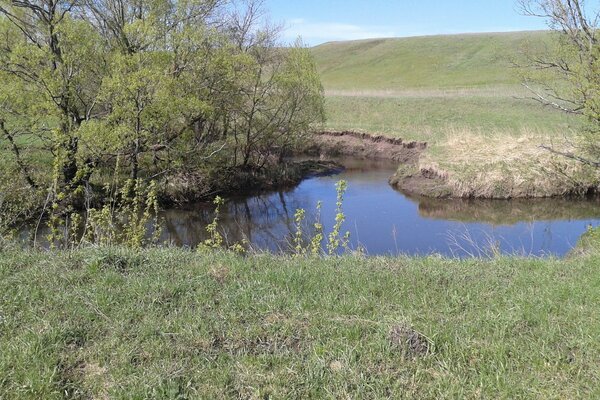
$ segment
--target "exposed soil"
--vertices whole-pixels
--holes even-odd
[[[309,154],[318,155],[322,158],[344,155],[367,159],[384,159],[396,161],[403,163],[416,163],[420,154],[428,145],[423,142],[407,142],[398,138],[391,138],[383,136],[375,136],[364,133],[349,131],[335,132],[329,131],[315,133],[312,146],[308,149]]]
[[[447,178],[440,175],[431,170],[419,168],[417,161],[400,165],[395,174],[390,178],[389,183],[394,187],[404,193],[409,195],[413,195],[437,198],[446,198],[452,196],[452,190],[447,184]]]
[[[429,354],[431,350],[430,348],[431,344],[427,338],[423,335],[409,326],[404,324],[393,326],[389,334],[389,339],[392,345],[400,350],[406,358],[412,358],[421,357]]]

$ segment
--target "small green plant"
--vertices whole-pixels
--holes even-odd
[[[158,226],[158,198],[156,181],[151,181],[146,188],[141,178],[134,180],[128,180],[122,193],[122,198],[124,217],[126,221],[124,228],[124,238],[123,242],[133,247],[140,247],[145,244],[149,226],[151,223],[153,235],[149,242],[158,240],[160,233]]]
[[[340,237],[342,225],[345,221],[346,217],[342,210],[344,195],[347,189],[347,182],[344,180],[340,180],[336,185],[337,197],[335,222],[333,228],[328,237],[327,249],[329,255],[334,255],[339,249],[341,247],[347,250],[350,236],[350,232],[346,232],[343,236]]]
[[[322,242],[324,238],[323,231],[323,226],[321,222],[321,218],[322,202],[318,201],[316,208],[317,208],[317,213],[315,221],[313,225],[314,233],[311,239],[310,244],[310,249],[311,255],[316,256],[321,255],[322,251]]]
[[[158,194],[157,184],[153,181],[146,183],[141,179],[127,181],[120,189],[112,192],[107,202],[99,208],[89,207],[83,212],[73,210],[62,191],[56,194],[52,203],[48,224],[50,231],[47,237],[51,247],[65,247],[76,248],[85,243],[92,243],[98,245],[124,245],[134,248],[138,248],[158,242],[160,236]]]
[[[304,240],[303,235],[304,235],[302,226],[304,222],[305,218],[305,209],[297,209],[295,213],[294,218],[296,230],[294,238],[294,248],[296,256],[302,256],[306,254],[306,249],[304,245]]]
[[[206,230],[209,236],[210,237],[198,245],[198,251],[203,252],[222,249],[225,248],[228,250],[238,254],[244,254],[247,250],[248,242],[245,238],[241,242],[237,242],[227,247],[226,246],[225,241],[219,230],[219,224],[221,208],[225,203],[224,199],[218,196],[213,201],[215,208],[215,215],[212,222],[206,226]]]
[[[224,206],[224,200],[218,195],[213,202],[215,206],[215,215],[212,222],[208,226],[207,224],[206,230],[209,235],[209,238],[199,245],[198,250],[202,251],[210,249],[220,249],[223,245],[224,240],[222,236],[218,231],[218,227],[220,215],[220,209],[223,204]]]
[[[88,221],[89,227],[86,227],[86,232],[92,235],[87,237],[94,243],[121,244],[136,248],[158,241],[160,234],[158,215],[159,208],[156,182],[152,181],[146,185],[142,179],[126,180],[119,193],[119,199],[103,206],[100,210],[92,209],[88,211]],[[148,232],[153,232],[150,238]]]
[[[324,227],[321,221],[322,202],[318,201],[316,208],[317,212],[314,222],[312,226],[313,230],[312,234],[306,242],[303,226],[306,218],[306,213],[304,209],[297,209],[294,216],[295,228],[296,228],[293,239],[293,250],[295,256],[303,256],[310,255],[316,257],[323,254]],[[336,184],[337,197],[336,206],[336,214],[333,228],[327,238],[327,255],[335,255],[342,247],[345,251],[349,251],[350,232],[346,232],[341,237],[341,230],[346,218],[342,208],[343,204],[345,191],[347,190],[347,182],[343,180]]]

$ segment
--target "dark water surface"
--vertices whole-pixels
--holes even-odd
[[[342,207],[347,218],[342,230],[350,232],[352,249],[362,248],[369,255],[386,255],[393,254],[424,255],[435,253],[450,256],[482,256],[496,250],[502,253],[539,256],[552,255],[565,256],[589,226],[600,226],[600,201],[554,199],[498,201],[409,198],[390,187],[387,180],[395,172],[396,164],[359,160],[344,159],[338,160],[347,170],[339,175],[307,179],[294,189],[244,198],[230,199],[221,211],[220,229],[229,243],[235,243],[245,239],[257,250],[288,251],[291,237],[296,231],[294,216],[296,209],[306,209],[306,226],[315,222],[317,201],[322,201],[321,221],[327,233],[332,228],[335,218],[336,182],[343,179],[349,184]],[[193,247],[207,238],[206,225],[212,221],[214,207],[209,204],[200,204],[190,207],[166,210],[161,215],[164,219],[162,239],[176,245]]]

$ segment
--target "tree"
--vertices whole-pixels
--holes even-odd
[[[598,24],[600,20],[600,8],[592,10],[584,0],[519,0],[522,12],[526,15],[544,18],[552,30],[551,45],[537,51],[533,51],[528,54],[529,64],[526,72],[524,85],[533,92],[537,100],[560,111],[585,117],[587,123],[584,142],[578,154],[561,152],[549,147],[545,147],[549,150],[596,167],[600,167],[600,145],[598,138],[600,131],[600,54]]]
[[[244,78],[240,80],[238,100],[230,121],[231,126],[228,130],[232,133],[234,140],[234,163],[239,163],[244,167],[251,165],[260,167],[267,163],[273,155],[279,160],[307,136],[311,126],[321,123],[324,119],[323,90],[311,55],[299,42],[293,48],[279,49],[263,46],[251,49],[255,56],[248,61]]]
[[[310,52],[299,42],[290,48],[280,45],[278,28],[267,23],[261,0],[0,0],[0,141],[12,166],[5,171],[16,171],[27,188],[52,189],[53,203],[70,201],[69,194],[106,187],[108,176],[129,177],[133,181],[207,170],[224,166],[247,170],[256,170],[281,161],[283,156],[306,138],[312,126],[323,121],[323,90]]]
[[[56,167],[62,174],[65,184],[72,187],[86,178],[78,162],[79,144],[78,130],[83,122],[93,117],[98,105],[96,98],[101,80],[105,73],[101,37],[87,24],[72,17],[71,12],[78,3],[74,0],[40,0],[4,1],[0,2],[0,15],[2,19],[0,37],[0,68],[6,79],[19,81],[24,85],[19,93],[33,91],[37,94],[32,104],[26,104],[21,116],[30,120],[29,127],[34,127],[33,121],[45,115],[44,128],[29,134],[38,135],[55,157]]]

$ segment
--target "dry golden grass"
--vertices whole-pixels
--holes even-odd
[[[424,153],[419,162],[420,171],[428,171],[445,180],[454,196],[463,197],[507,198],[516,197],[547,197],[586,192],[589,187],[597,185],[600,177],[598,171],[583,164],[552,153],[540,145],[548,145],[560,151],[567,152],[575,152],[576,134],[568,131],[564,136],[524,128],[517,134],[497,131],[487,132],[462,128],[448,128],[431,147],[430,151]]]

